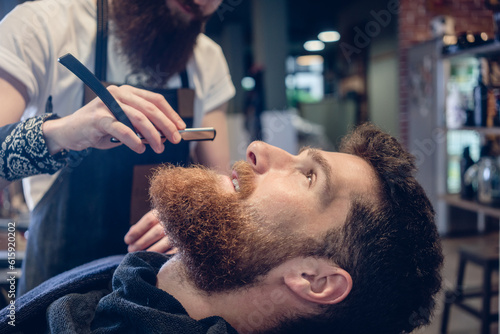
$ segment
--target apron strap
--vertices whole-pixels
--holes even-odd
[[[189,85],[189,81],[186,67],[181,73],[180,71],[180,76],[181,80],[182,88],[190,88]]]
[[[96,43],[95,66],[95,74],[98,79],[102,82],[106,81],[107,67],[107,59],[108,25],[108,0],[97,0],[97,30]]]

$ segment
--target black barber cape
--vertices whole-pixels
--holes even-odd
[[[211,317],[198,321],[189,317],[180,303],[165,291],[156,288],[156,276],[160,268],[171,257],[153,252],[138,252],[124,256],[114,256],[92,262],[61,274],[45,282],[16,300],[14,318],[8,307],[0,311],[0,333],[24,333],[28,334],[43,333],[183,333],[195,334],[200,333],[221,334],[238,333],[225,321],[219,317]]]

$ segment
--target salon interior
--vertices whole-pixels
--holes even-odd
[[[369,121],[396,137],[415,155],[419,178],[435,208],[437,228],[441,236],[445,258],[443,272],[444,282],[431,325],[417,331],[426,334],[448,333],[453,334],[498,333],[498,237],[500,213],[500,31],[495,23],[500,7],[496,0],[322,0],[305,2],[297,0],[225,0],[207,23],[205,33],[222,47],[237,92],[228,108],[231,160],[236,161],[245,157],[245,148],[251,140],[261,139],[294,154],[304,145],[335,151],[341,137],[357,124]],[[17,264],[22,261],[25,231],[29,229],[29,212],[25,205],[20,182],[15,182],[0,193],[0,271],[8,271],[7,252],[8,222],[16,221]],[[5,15],[23,0],[1,0],[0,17]],[[457,296],[456,287],[463,287],[463,295]]]

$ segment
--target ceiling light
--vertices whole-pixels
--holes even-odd
[[[318,34],[318,36],[319,40],[323,42],[335,42],[340,40],[340,36],[339,32],[335,31],[324,31]]]
[[[244,77],[241,81],[242,88],[246,91],[250,91],[254,89],[255,87],[255,79],[247,76],[248,77]]]
[[[301,56],[296,59],[297,64],[300,66],[306,66],[319,65],[323,64],[324,60],[322,56],[318,55],[308,55],[306,56]]]
[[[469,43],[473,43],[475,42],[475,38],[473,34],[469,33],[466,36],[466,38]]]
[[[457,37],[453,35],[444,35],[443,38],[443,43],[446,45],[452,45],[457,44]]]
[[[311,52],[323,50],[325,46],[324,43],[318,40],[312,40],[304,43],[304,49]]]

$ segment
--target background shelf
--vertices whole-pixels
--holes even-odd
[[[500,127],[460,127],[462,128],[452,129],[450,130],[469,130],[476,131],[481,134],[486,135],[500,135]]]
[[[481,204],[477,202],[470,200],[461,199],[460,195],[445,195],[441,197],[447,204],[455,206],[464,209],[476,212],[485,214],[489,216],[500,218],[500,208],[493,207],[486,205]]]
[[[454,52],[444,53],[442,56],[443,59],[451,58],[461,56],[472,56],[476,57],[487,56],[493,54],[498,54],[500,49],[500,41],[492,40],[482,45],[465,49],[461,49]]]

